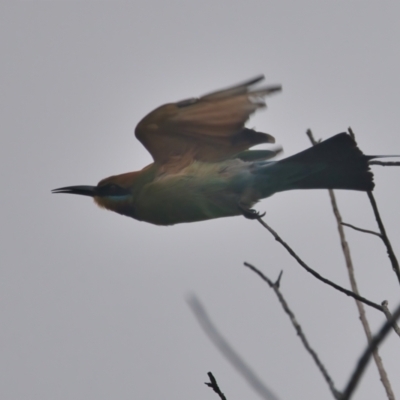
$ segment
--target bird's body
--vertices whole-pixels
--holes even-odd
[[[136,219],[159,225],[170,225],[183,222],[204,220],[241,214],[238,204],[250,208],[260,197],[254,185],[254,177],[251,172],[251,164],[236,159],[215,163],[211,163],[195,161],[178,172],[155,175],[153,180],[144,185],[138,192],[137,196],[134,200],[131,215]],[[145,173],[150,175],[156,167],[152,165]]]
[[[240,85],[201,97],[159,107],[144,118],[136,127],[136,136],[152,154],[154,162],[142,170],[109,177],[100,181],[97,186],[75,186],[56,189],[55,193],[69,193],[91,196],[99,206],[136,219],[159,225],[170,225],[238,215],[257,216],[251,209],[256,202],[277,192],[294,189],[330,188],[334,189],[373,190],[372,174],[369,170],[368,161],[371,157],[363,155],[352,138],[343,132],[307,150],[280,161],[266,161],[279,151],[257,150],[247,150],[254,145],[274,141],[273,137],[244,127],[244,123],[255,110],[265,106],[262,97],[281,89],[277,86],[251,90],[251,86],[259,81],[261,77]]]

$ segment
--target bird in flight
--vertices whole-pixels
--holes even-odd
[[[377,156],[367,156],[362,153],[351,136],[345,133],[338,134],[306,150],[279,161],[269,160],[280,151],[264,150],[249,150],[255,145],[275,142],[274,136],[244,127],[245,123],[254,112],[266,106],[264,97],[281,90],[280,86],[256,87],[265,77],[260,76],[243,83],[202,96],[160,106],[142,119],[135,129],[136,137],[150,153],[154,161],[140,171],[130,172],[105,178],[95,186],[72,186],[55,189],[52,193],[65,193],[89,196],[101,207],[135,219],[158,225],[168,225],[241,215],[252,219],[261,217],[252,207],[260,200],[278,192],[296,189],[341,189],[371,191],[374,185],[368,162]]]

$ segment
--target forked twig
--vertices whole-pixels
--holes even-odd
[[[352,291],[346,289],[327,279],[322,276],[317,272],[306,264],[282,238],[263,220],[259,218],[258,220],[262,226],[266,228],[274,237],[289,253],[305,270],[321,281],[325,283],[339,291],[353,298],[370,306],[371,307],[383,312],[382,306],[367,299]]]
[[[327,370],[320,360],[318,355],[314,349],[311,346],[295,316],[293,312],[289,307],[286,301],[279,288],[282,272],[280,274],[276,282],[274,283],[264,274],[258,269],[249,263],[245,262],[244,265],[257,274],[263,280],[273,289],[276,295],[286,314],[288,315],[291,322],[306,350],[311,356],[316,364],[328,385],[335,399],[341,400],[341,396],[340,392],[336,389],[334,383]]]
[[[214,392],[218,394],[221,400],[227,400],[224,394],[219,387],[219,386],[214,376],[211,372],[208,372],[207,375],[209,376],[210,382],[205,382],[205,386],[206,385],[213,389]]]

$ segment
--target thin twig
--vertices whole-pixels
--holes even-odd
[[[365,369],[369,362],[371,357],[378,347],[378,346],[385,338],[390,331],[393,324],[400,316],[400,304],[396,310],[393,314],[392,318],[385,322],[378,333],[371,339],[369,344],[360,358],[358,362],[357,366],[352,375],[343,393],[342,400],[348,400],[351,396],[355,389]]]
[[[308,272],[321,281],[325,283],[339,291],[343,293],[380,311],[383,312],[382,306],[367,299],[363,297],[358,294],[344,288],[325,278],[318,273],[307,265],[293,250],[287,243],[283,241],[281,237],[263,220],[260,218],[256,220],[258,220],[262,226],[263,226],[274,236],[275,240],[279,242],[299,264]]]
[[[388,166],[400,166],[400,162],[384,162],[376,160],[372,160],[374,161],[369,161],[369,165],[373,165]]]
[[[372,231],[359,228],[347,223],[342,222],[341,225],[349,227],[354,229],[355,230],[366,233],[378,236],[384,242],[383,237],[380,233]],[[388,303],[386,300],[381,303],[382,307],[382,310],[388,320],[390,319],[392,315],[389,310],[388,307]],[[400,328],[396,322],[393,324],[393,328],[398,335],[400,336]]]
[[[382,304],[383,310],[388,321],[389,320],[392,318],[392,315],[388,307],[388,301],[386,300],[382,302]],[[398,322],[394,321],[393,326],[394,331],[400,336],[400,328],[397,323]]]
[[[367,194],[373,209],[376,220],[381,233],[381,237],[387,249],[387,253],[392,265],[393,270],[395,273],[400,283],[400,269],[399,264],[392,247],[388,237],[384,226],[374,197],[372,192],[368,191]]]
[[[382,235],[379,233],[374,231],[363,229],[347,223],[343,222],[341,222],[341,225],[349,227],[357,231],[370,234],[375,235],[381,238],[382,238]]]
[[[206,312],[206,311],[198,299],[194,295],[187,301],[199,323],[212,342],[231,364],[242,376],[253,389],[265,400],[278,400],[278,397],[268,388],[266,386],[255,373],[243,360],[226,340],[218,331],[211,321]]]
[[[207,375],[209,376],[210,382],[205,382],[205,386],[206,385],[213,389],[214,392],[218,394],[221,400],[227,400],[224,394],[220,389],[218,384],[215,378],[211,372],[208,372]]]
[[[315,145],[321,141],[322,140],[318,140],[318,142],[314,137],[311,130],[309,128],[306,132],[306,134],[309,138],[312,144]]]
[[[282,271],[280,274],[278,280],[274,283],[265,275],[258,269],[245,261],[244,265],[250,269],[263,279],[274,291],[276,295],[284,310],[288,316],[295,330],[303,344],[308,353],[310,354],[324,378],[328,385],[335,399],[341,399],[341,393],[336,389],[333,381],[324,365],[322,363],[314,349],[313,350],[300,325],[297,321],[295,315],[289,307],[279,288],[279,285],[282,274]]]

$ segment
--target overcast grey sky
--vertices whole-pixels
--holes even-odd
[[[342,388],[366,342],[353,301],[309,277],[259,224],[239,217],[161,228],[98,209],[89,198],[49,194],[52,188],[77,184],[95,184],[106,176],[142,168],[152,160],[133,134],[134,126],[145,114],[163,103],[195,96],[265,73],[267,83],[283,85],[283,93],[269,98],[268,110],[258,113],[247,125],[274,135],[288,156],[310,146],[304,131],[311,127],[316,137],[326,138],[352,127],[362,150],[368,154],[400,154],[399,2],[357,1],[262,1],[204,0],[200,1],[68,2],[2,2],[0,6],[1,84],[1,172],[2,176],[0,310],[0,398],[10,400],[217,399],[205,384],[207,371],[213,371],[229,400],[258,398],[203,334],[185,302],[188,295],[196,292],[223,334],[282,400],[332,397],[272,293],[256,276],[242,266],[243,261],[252,262],[274,279],[283,268],[282,289],[309,338],[333,376],[338,388]],[[348,281],[326,190],[281,193],[261,202],[257,208],[267,212],[267,221],[321,274],[348,288]],[[399,302],[399,287],[380,241],[374,237],[351,231],[347,232],[362,294],[378,303],[387,298],[393,307]],[[377,200],[394,248],[400,255],[400,169],[374,167]],[[376,230],[366,194],[340,191],[338,198],[345,222]],[[400,396],[398,337],[392,335],[380,350],[395,392]],[[354,399],[385,399],[374,365],[370,366]],[[377,311],[367,310],[374,331],[384,320]]]

